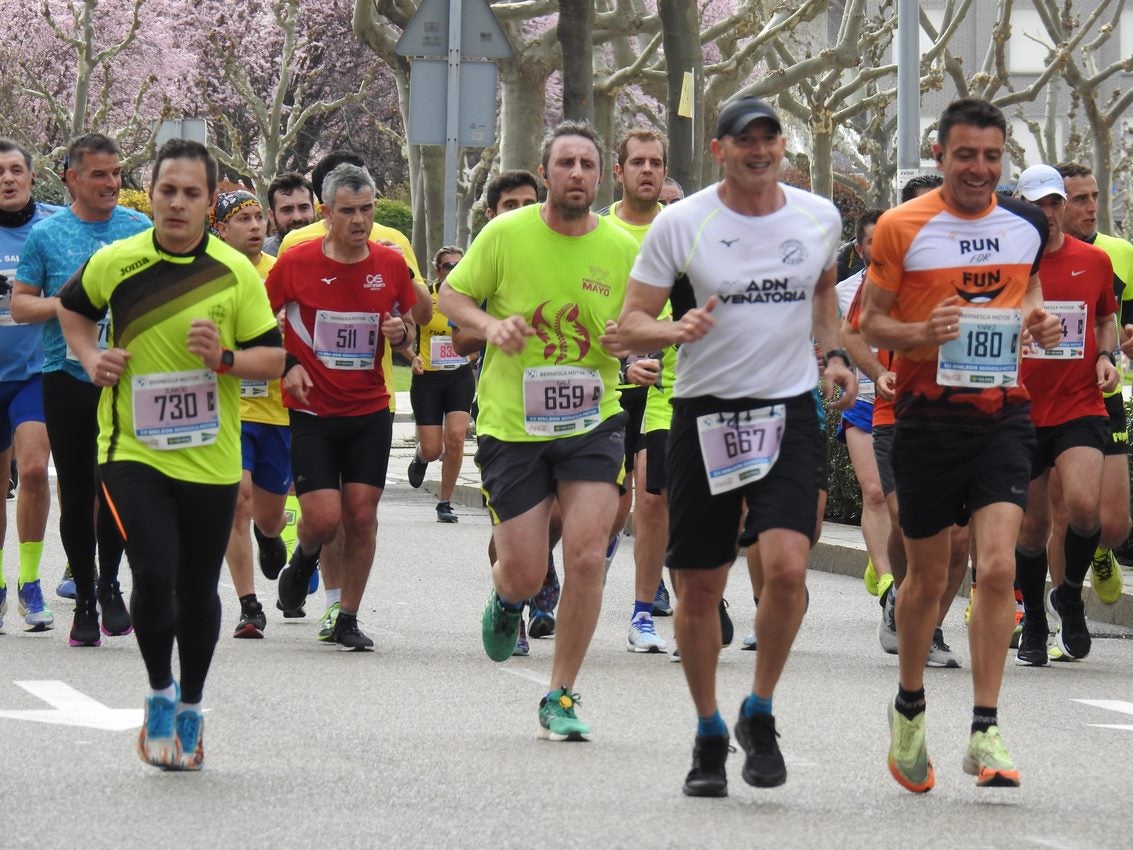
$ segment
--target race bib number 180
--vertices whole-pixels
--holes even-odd
[[[958,337],[939,346],[937,382],[940,386],[969,388],[1017,387],[1020,353],[1021,311],[1017,309],[969,308],[961,309]]]
[[[765,477],[778,459],[785,423],[785,408],[782,404],[743,411],[697,416],[697,428],[702,455],[711,493],[717,495],[746,485]]]

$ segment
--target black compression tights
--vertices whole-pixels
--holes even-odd
[[[142,463],[114,462],[100,466],[103,484],[125,536],[125,548],[133,579],[130,612],[151,688],[160,689],[173,683],[172,650],[176,639],[180,664],[182,701],[200,703],[207,673],[219,635],[220,609],[217,586],[233,521],[238,485],[209,485],[175,480]]]

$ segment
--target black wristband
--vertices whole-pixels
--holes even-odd
[[[1116,366],[1116,360],[1113,353],[1109,351],[1102,351],[1098,353],[1096,360],[1102,357],[1106,357],[1110,361],[1111,365]]]
[[[852,363],[848,354],[844,349],[833,349],[825,353],[825,362],[828,366],[831,357],[838,357],[843,360],[847,368],[852,368]]]
[[[403,348],[407,343],[409,336],[409,331],[405,328],[403,323],[403,335],[402,340],[395,344],[390,341],[389,342],[391,349],[396,350]]]
[[[285,377],[292,368],[300,363],[299,359],[290,353],[285,354],[285,365],[281,378]]]

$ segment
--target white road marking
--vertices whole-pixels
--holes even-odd
[[[15,684],[52,706],[51,709],[0,711],[0,718],[4,718],[60,725],[74,726],[112,731],[122,731],[140,727],[143,720],[143,709],[113,709],[83,694],[62,681],[48,680],[44,681],[16,681]]]

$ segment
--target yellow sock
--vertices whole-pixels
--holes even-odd
[[[37,580],[39,576],[39,569],[44,545],[43,541],[35,541],[31,542],[20,542],[19,547],[19,584],[24,584]]]
[[[0,549],[0,589],[4,589],[6,587],[6,583],[4,578],[3,567],[3,551],[4,550]]]

